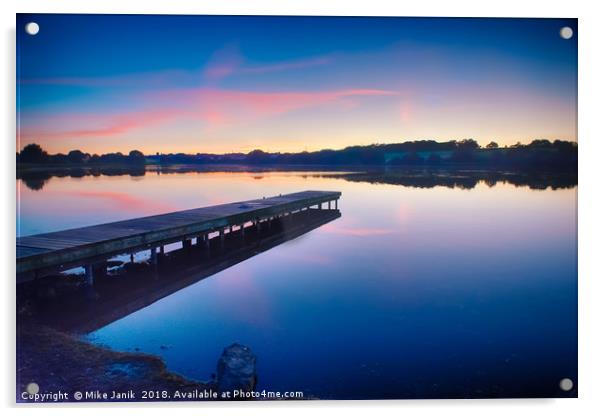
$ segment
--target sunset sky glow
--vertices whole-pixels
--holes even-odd
[[[17,15],[17,82],[18,148],[35,141],[52,153],[80,149],[91,153],[126,152],[135,148],[146,153],[204,153],[247,152],[257,148],[269,151],[298,151],[424,139],[445,140],[474,138],[484,145],[493,139],[502,145],[542,138],[576,140],[577,58],[577,19],[480,19],[185,16]],[[32,37],[22,30],[30,20],[40,24],[40,33]],[[560,28],[570,26],[576,35],[567,40],[560,37]]]

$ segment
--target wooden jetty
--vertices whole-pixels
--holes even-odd
[[[183,247],[190,247],[194,238],[197,245],[210,246],[210,240],[217,239],[223,243],[226,234],[236,231],[244,237],[246,227],[252,226],[260,230],[262,226],[270,226],[271,222],[303,210],[328,208],[337,210],[341,192],[319,191],[305,191],[296,193],[193,209],[55,232],[19,237],[16,242],[16,267],[18,284],[37,279],[46,275],[82,266],[85,268],[86,280],[91,286],[94,282],[94,275],[106,272],[106,260],[121,254],[131,254],[150,249],[150,261],[155,265],[163,252],[164,245],[181,242]]]
[[[264,227],[258,230],[256,226],[250,226],[246,229],[245,238],[241,238],[241,231],[234,231],[232,235],[226,234],[224,249],[220,249],[221,244],[218,239],[211,242],[212,247],[202,246],[181,247],[166,253],[151,278],[148,273],[154,269],[151,264],[141,264],[132,271],[122,270],[105,278],[98,277],[95,281],[93,301],[87,296],[73,296],[73,292],[65,291],[49,292],[43,288],[50,288],[55,283],[50,279],[40,281],[33,297],[34,307],[39,322],[62,331],[81,333],[92,332],[185,288],[240,263],[308,233],[342,216],[339,210],[327,210],[309,209],[292,214],[280,220],[275,220],[271,227]],[[47,295],[41,297],[40,293]]]

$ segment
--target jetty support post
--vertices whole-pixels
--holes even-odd
[[[88,264],[84,266],[85,272],[85,284],[88,286],[93,286],[94,282],[94,273],[93,268],[91,264]]]
[[[158,247],[157,247],[152,246],[150,250],[150,264],[152,272],[152,274],[156,280],[159,278],[159,264],[157,251]]]
[[[153,266],[157,266],[158,262],[157,256],[157,252],[156,247],[152,247],[150,250],[150,262]]]

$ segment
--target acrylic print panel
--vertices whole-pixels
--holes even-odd
[[[17,402],[372,399],[577,397],[577,251],[576,228],[577,160],[576,109],[578,27],[576,19],[289,17],[253,16],[178,16],[22,14],[17,16],[17,173],[18,198],[16,254],[17,344]]]

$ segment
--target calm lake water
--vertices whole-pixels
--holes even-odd
[[[258,388],[275,391],[302,391],[307,396],[322,398],[365,398],[519,396],[562,396],[557,384],[564,377],[577,378],[577,283],[576,186],[566,189],[533,189],[504,182],[490,183],[479,181],[469,189],[442,186],[426,187],[370,182],[307,172],[200,172],[161,174],[149,171],[143,176],[96,176],[52,178],[36,191],[19,182],[20,198],[18,233],[27,235],[203,206],[312,189],[342,191],[339,219],[216,274],[90,334],[88,339],[116,350],[147,352],[161,356],[171,370],[197,380],[209,380],[223,348],[237,341],[249,346],[258,357]]]

